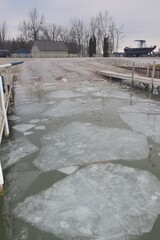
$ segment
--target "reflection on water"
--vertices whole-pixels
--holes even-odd
[[[147,171],[160,179],[160,129],[159,120],[160,107],[159,96],[147,96],[137,90],[133,91],[124,86],[112,85],[107,86],[103,83],[98,83],[93,86],[79,86],[75,89],[38,89],[16,85],[15,92],[14,114],[9,119],[11,134],[10,139],[5,139],[1,148],[1,160],[5,167],[4,173],[5,179],[5,194],[0,199],[0,239],[5,240],[31,240],[70,239],[68,232],[68,219],[73,219],[76,225],[76,217],[82,221],[89,219],[85,227],[81,226],[72,236],[77,235],[72,239],[107,239],[102,237],[103,230],[107,229],[105,225],[107,221],[113,231],[113,236],[110,230],[110,240],[114,235],[117,227],[111,216],[105,220],[101,218],[103,214],[98,215],[101,210],[96,213],[92,211],[88,212],[86,203],[88,198],[92,198],[93,209],[95,205],[94,198],[101,202],[102,210],[105,205],[105,197],[92,189],[96,188],[103,193],[103,186],[101,182],[104,177],[102,173],[93,168],[92,177],[95,175],[98,180],[94,182],[87,178],[88,174],[80,178],[79,174],[87,169],[92,169],[90,164],[94,162],[96,167],[99,162],[105,165],[107,161],[114,159],[113,166],[121,163],[119,173],[114,180],[123,182],[124,186],[122,190],[116,181],[112,189],[113,180],[108,188],[118,210],[120,210],[116,202],[124,188],[125,198],[128,194],[127,189],[134,189],[130,182],[133,176],[131,172],[125,186],[123,178],[127,179],[123,174],[124,166]],[[151,221],[148,213],[143,220],[143,213],[137,212],[142,218],[142,226],[148,218],[146,231],[135,226],[133,233],[135,237],[125,236],[127,240],[135,239],[142,240],[159,240],[160,228],[159,208],[154,209],[153,201],[159,198],[158,187],[156,195],[146,195],[155,191],[154,186],[145,185],[148,178],[141,178],[142,186],[138,193],[143,190],[144,196],[136,195],[136,200],[143,199],[148,196],[147,200],[143,202],[144,208],[151,204],[151,211],[155,221]],[[47,219],[45,209],[52,198],[45,196],[46,205],[40,204],[43,199],[42,191],[51,189],[53,184],[59,192],[59,185],[63,189],[55,205],[58,212],[53,217],[52,222],[47,223],[48,219],[43,225],[40,219],[42,212]],[[127,206],[131,210],[133,206],[130,201],[126,201],[126,208],[122,213],[129,212],[130,226],[135,224],[134,219],[134,213],[127,211]],[[29,201],[32,207],[27,209],[28,205],[24,205],[26,209],[17,208],[19,212],[13,215],[13,210],[23,201]],[[81,199],[82,193],[80,189],[84,190],[83,185],[87,188],[84,182],[88,183],[89,195],[83,197],[83,208]],[[92,235],[96,227],[92,221],[97,215],[101,223],[97,229],[97,235]],[[58,228],[52,230],[52,225],[57,224],[61,213],[62,214],[61,225],[63,232]],[[31,211],[32,215],[24,215],[22,220],[16,216],[21,215],[24,210]],[[62,207],[64,200],[58,203],[59,199],[63,198],[65,194],[68,202],[67,206]],[[75,202],[75,209],[71,210],[72,200],[79,196],[79,202]],[[137,175],[133,185],[136,187],[136,182],[141,175]],[[67,181],[73,180],[75,184],[74,188]],[[64,169],[71,166],[76,168],[72,174],[72,169]],[[31,225],[34,216],[36,220],[35,226]],[[116,188],[118,192],[113,191],[113,197],[110,191]],[[107,209],[112,209],[112,201]],[[121,218],[121,212],[117,214],[117,218]],[[72,175],[81,179],[76,181]],[[135,189],[131,194],[138,194]],[[122,180],[118,175],[122,173]],[[68,183],[70,187],[65,187]]]

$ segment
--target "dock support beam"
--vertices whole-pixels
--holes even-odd
[[[150,87],[151,91],[152,92],[153,92],[154,86],[154,80],[155,72],[155,68],[156,62],[154,60],[153,65],[152,71],[151,84],[151,89]]]
[[[5,135],[8,136],[9,134],[9,128],[7,116],[5,104],[4,91],[3,87],[2,76],[0,76],[0,95],[1,97],[2,111],[4,119],[5,129]]]
[[[135,67],[135,63],[133,61],[132,70],[132,88],[134,85],[134,73]]]

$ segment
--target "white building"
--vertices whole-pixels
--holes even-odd
[[[62,41],[55,41],[41,40],[37,40],[35,41],[34,41],[31,52],[32,57],[35,58],[47,58],[64,57],[68,57],[68,50],[64,42]]]

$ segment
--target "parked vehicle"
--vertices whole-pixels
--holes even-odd
[[[11,55],[9,51],[7,50],[0,50],[0,57],[10,57]]]

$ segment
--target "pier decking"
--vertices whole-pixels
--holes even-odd
[[[132,75],[132,73],[122,73],[106,70],[102,71],[98,71],[97,73],[104,76],[111,78],[109,79],[114,79],[127,80],[131,83],[133,84],[134,83],[142,83],[148,85],[153,91],[153,88],[159,88],[160,86],[160,79],[155,78],[151,77],[139,76],[141,75],[136,74]]]

